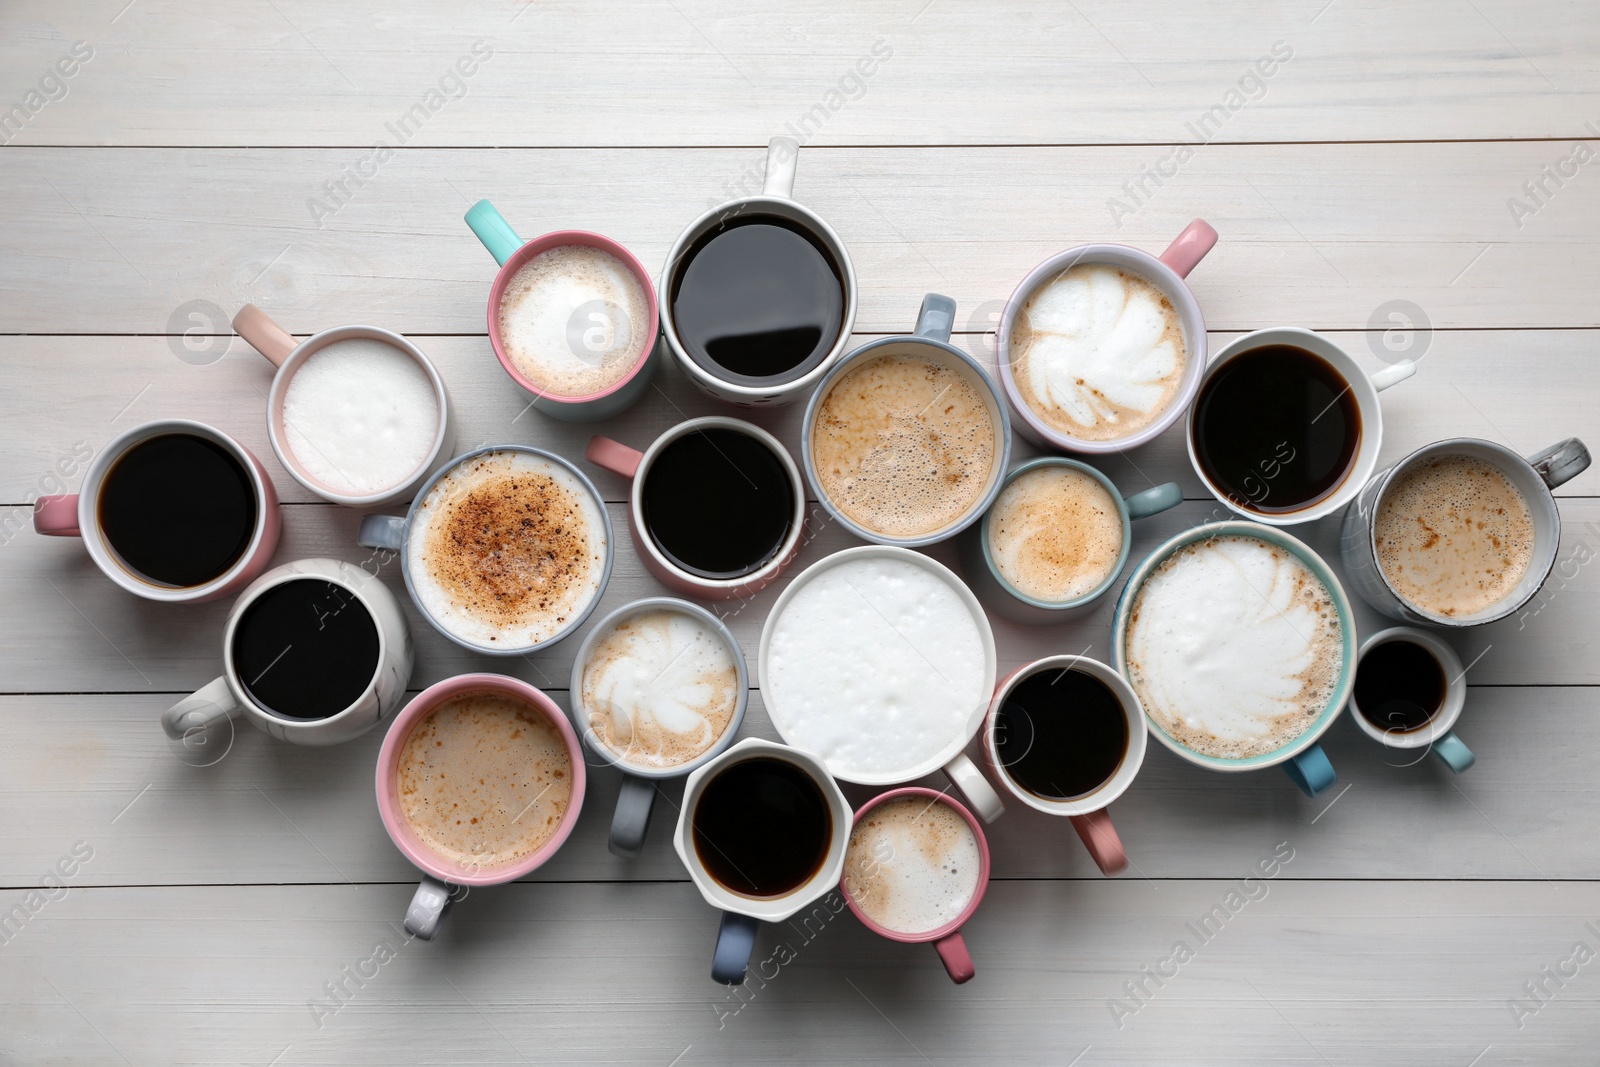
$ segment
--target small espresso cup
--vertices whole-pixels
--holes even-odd
[[[742,985],[761,921],[782,922],[830,892],[840,882],[852,819],[851,807],[821,761],[812,754],[777,743],[751,738],[741,741],[689,774],[674,838],[676,852],[707,903],[722,912],[711,972],[714,980],[729,985]],[[707,791],[729,770],[754,759],[787,763],[795,782],[808,781],[818,796],[809,798],[824,809],[826,832],[819,832],[817,841],[800,842],[760,823],[761,811],[700,810],[707,804]],[[751,839],[762,837],[768,860],[802,870],[814,861],[816,869],[797,884],[773,895],[755,895],[725,884],[710,870],[702,856],[702,845],[713,852],[713,860],[737,869],[745,851],[758,846]],[[712,840],[704,826],[739,825],[739,842]],[[792,855],[794,848],[817,844],[817,857]],[[790,798],[786,792],[765,810],[769,813]],[[719,804],[714,794],[709,805]]]
[[[1460,774],[1475,764],[1475,755],[1453,730],[1464,706],[1466,693],[1465,670],[1453,648],[1434,633],[1410,627],[1393,627],[1368,636],[1361,646],[1355,688],[1350,701],[1350,716],[1364,733],[1392,750],[1421,750],[1412,764],[1431,751],[1453,771]],[[1422,650],[1438,673],[1437,679],[1406,679],[1407,684],[1421,683],[1418,691],[1429,690],[1430,699],[1437,693],[1437,705],[1431,709],[1408,701],[1401,714],[1391,714],[1383,704],[1365,709],[1360,700],[1369,683],[1363,673],[1374,650],[1397,644],[1408,644]],[[1426,721],[1415,725],[1405,720],[1419,712],[1427,714]]]
[[[1081,461],[1062,457],[1043,457],[1021,464],[1005,478],[995,504],[985,512],[982,520],[961,533],[956,540],[958,555],[966,580],[987,610],[1012,621],[1030,625],[1045,625],[1068,621],[1090,610],[1114,584],[1125,566],[1131,550],[1131,521],[1172,509],[1183,501],[1180,486],[1170,482],[1124,497],[1102,472]],[[1105,577],[1092,589],[1067,600],[1049,600],[1026,594],[1003,573],[994,549],[1000,513],[1006,508],[1008,488],[1033,471],[1076,471],[1095,480],[1114,504],[1120,527],[1120,550]],[[1051,521],[1059,517],[1042,509],[1029,523],[1050,523],[1050,528],[1034,528],[1025,536],[1074,536],[1073,531],[1060,529]]]
[[[1382,614],[1404,622],[1451,628],[1476,626],[1510,617],[1535,597],[1554,568],[1561,535],[1560,513],[1552,490],[1587,469],[1592,458],[1581,440],[1568,438],[1525,458],[1497,442],[1459,437],[1426,445],[1371,478],[1346,510],[1341,523],[1341,554],[1348,580],[1362,599]],[[1426,609],[1403,596],[1384,573],[1378,557],[1377,523],[1387,491],[1407,472],[1427,462],[1460,456],[1486,463],[1504,475],[1527,504],[1535,533],[1530,560],[1520,581],[1504,598],[1473,613],[1445,615]]]
[[[1203,220],[1195,219],[1179,234],[1159,257],[1133,247],[1111,243],[1078,245],[1048,258],[1026,275],[1008,300],[1001,316],[996,339],[1000,380],[1014,416],[1017,433],[1040,447],[1089,454],[1108,454],[1143,445],[1154,439],[1183,414],[1198,390],[1207,355],[1207,333],[1200,306],[1184,280],[1218,241],[1217,232]],[[1111,439],[1099,440],[1074,436],[1051,424],[1025,400],[1017,382],[1019,318],[1035,295],[1064,272],[1081,265],[1106,266],[1148,282],[1161,292],[1176,313],[1185,351],[1182,375],[1172,400],[1151,421],[1133,433]]]
[[[278,542],[281,526],[277,495],[264,466],[254,455],[231,437],[208,425],[186,420],[160,420],[130,429],[113,440],[90,462],[78,494],[40,496],[34,503],[34,530],[43,535],[81,537],[92,560],[114,583],[143,598],[169,603],[210,601],[235,594],[265,571]],[[124,557],[105,528],[102,508],[108,485],[125,473],[118,465],[131,452],[165,436],[197,438],[224,453],[237,468],[228,476],[237,477],[254,511],[253,521],[239,523],[242,547],[220,573],[194,584],[175,584],[139,570]],[[217,500],[197,486],[185,485],[153,468],[141,480],[156,496],[147,503],[151,513],[142,517],[145,537],[169,541],[177,548],[185,548],[194,537],[217,526]]]
[[[1127,870],[1128,862],[1124,846],[1110,818],[1108,806],[1130,787],[1142,764],[1146,748],[1146,731],[1141,703],[1125,679],[1112,668],[1096,660],[1078,655],[1055,655],[1021,666],[997,686],[984,731],[984,756],[994,777],[1010,795],[1037,811],[1068,818],[1094,861],[1104,874],[1115,875]],[[1065,671],[1079,672],[1099,683],[1115,700],[1126,724],[1125,740],[1113,770],[1096,785],[1080,795],[1064,798],[1036,793],[1016,778],[1023,773],[1022,761],[1040,744],[1042,709],[1017,709],[1026,712],[1031,732],[1021,756],[1001,751],[1007,724],[1002,722],[1002,712],[1020,684],[1042,673],[1056,674]]]
[[[412,637],[397,599],[379,579],[354,564],[319,557],[279,565],[255,580],[234,603],[222,630],[224,674],[162,714],[161,725],[184,762],[211,764],[225,756],[232,739],[231,720],[242,717],[271,736],[297,745],[326,746],[350,741],[392,714],[403,700],[414,657]],[[342,707],[314,707],[297,701],[320,701],[337,684],[358,694]],[[261,683],[272,673],[296,679],[288,688],[269,693]],[[351,662],[357,654],[370,657],[370,665]]]
[[[660,318],[656,291],[648,272],[632,253],[620,243],[597,233],[578,230],[555,231],[524,242],[488,200],[481,200],[465,213],[465,220],[500,266],[489,293],[487,312],[488,333],[495,355],[510,378],[533,398],[531,407],[554,419],[569,422],[594,422],[614,417],[632,406],[645,392],[660,361],[656,346]],[[517,367],[500,329],[500,311],[508,288],[524,266],[535,257],[550,250],[569,246],[589,247],[611,254],[627,268],[641,289],[649,310],[645,322],[633,322],[625,310],[603,300],[589,301],[572,310],[565,329],[567,347],[579,361],[595,366],[619,335],[642,338],[642,347],[634,365],[621,379],[591,394],[579,396],[563,395],[535,383]]]
[[[399,553],[406,588],[420,613],[446,638],[468,650],[491,656],[523,655],[552,646],[579,628],[601,601],[615,561],[615,542],[604,500],[586,476],[575,465],[553,453],[528,446],[507,444],[486,446],[461,455],[435,473],[417,493],[404,517],[389,515],[366,515],[361,522],[356,541],[363,547]],[[603,543],[603,557],[597,586],[584,605],[561,623],[557,632],[532,644],[478,642],[454,631],[432,610],[419,592],[416,561],[412,547],[419,512],[429,503],[432,490],[444,479],[482,457],[518,453],[532,456],[565,473],[574,492],[585,494],[598,519]]]
[[[798,554],[804,531],[806,491],[793,457],[773,435],[750,423],[717,415],[686,420],[665,431],[643,453],[602,435],[592,438],[585,455],[592,462],[630,481],[629,527],[641,560],[653,576],[678,594],[710,600],[747,597],[773,582]],[[701,447],[717,456],[688,468],[680,457],[671,461],[679,478],[694,473],[700,481],[691,488],[707,509],[696,530],[686,519],[674,523],[674,536],[711,541],[749,530],[757,512],[763,524],[773,527],[775,547],[751,549],[766,554],[730,571],[693,570],[681,544],[679,556],[657,538],[651,520],[652,499],[661,505],[654,479],[664,452]],[[730,449],[718,446],[712,434],[741,434],[751,450],[745,460],[753,469],[744,470]],[[786,523],[786,529],[777,537],[778,527]],[[780,499],[785,490],[791,499]]]
[[[268,397],[267,416],[269,439],[280,462],[298,483],[327,501],[351,507],[379,506],[408,499],[445,458],[453,454],[455,437],[449,395],[437,370],[417,346],[399,334],[375,327],[356,325],[327,329],[299,342],[253,303],[244,305],[231,322],[235,330],[277,368]],[[394,483],[364,492],[342,490],[314,474],[293,448],[285,414],[286,400],[293,378],[315,354],[333,344],[351,339],[381,342],[412,360],[431,385],[435,431],[416,465]],[[333,457],[323,457],[323,461],[334,466]]]
[[[739,197],[707,210],[687,226],[670,250],[661,278],[660,320],[662,336],[680,368],[701,390],[720,400],[742,406],[787,404],[804,398],[848,345],[857,307],[857,283],[850,257],[840,236],[818,215],[792,198],[799,145],[792,137],[774,137],[769,143],[763,191],[758,195]],[[842,311],[837,336],[826,351],[784,372],[767,377],[739,374],[720,364],[683,336],[673,308],[685,275],[706,243],[731,228],[766,218],[799,230],[826,259],[841,288]],[[744,280],[752,287],[750,306],[759,308],[761,291],[783,286],[783,278],[767,277],[755,267]]]
[[[923,787],[902,787],[877,796],[855,811],[852,847],[848,850],[840,891],[851,910],[868,929],[882,937],[904,943],[932,943],[952,981],[960,985],[975,976],[975,968],[961,930],[976,911],[985,893],[990,873],[990,852],[980,822],[963,804],[943,793]],[[916,803],[920,816],[941,807],[963,823],[974,843],[975,887],[958,913],[930,928],[908,931],[887,925],[888,916],[868,913],[878,910],[873,903],[863,904],[851,887],[863,887],[870,893],[875,879],[891,880],[896,863],[908,861],[885,835],[872,848],[856,853],[855,837],[874,813],[896,801]],[[925,869],[918,873],[930,878],[966,877],[958,860],[953,870],[942,865],[935,871],[918,843],[912,844],[910,862]],[[939,893],[938,887],[927,887],[930,897]]]
[[[973,524],[993,503],[1001,488],[1010,455],[1011,426],[1002,392],[975,358],[949,343],[956,305],[950,297],[931,293],[924,297],[912,334],[881,338],[859,346],[831,367],[823,377],[808,402],[802,426],[802,450],[807,479],[820,500],[835,520],[860,538],[879,544],[918,548],[949,539]],[[830,497],[819,464],[815,438],[830,392],[851,372],[870,360],[882,357],[914,357],[956,373],[979,393],[989,417],[991,462],[981,491],[961,514],[934,530],[912,534],[897,534],[874,529],[851,517],[841,503]],[[959,447],[959,442],[945,442],[943,447]]]
[[[408,933],[423,940],[432,940],[447,908],[462,887],[481,887],[509,883],[529,874],[550,859],[563,845],[578,820],[586,787],[585,765],[578,739],[564,713],[546,694],[521,680],[499,674],[466,674],[440,681],[414,697],[392,721],[378,755],[375,785],[380,818],[394,845],[423,875],[403,920]],[[452,701],[473,696],[509,698],[542,714],[563,742],[571,772],[570,797],[555,831],[535,850],[513,862],[491,865],[459,860],[441,854],[427,844],[411,826],[405,812],[400,785],[401,759],[411,733],[440,707]]]
[[[1382,414],[1378,393],[1411,377],[1417,371],[1415,362],[1397,363],[1369,375],[1342,348],[1324,336],[1302,328],[1280,327],[1252,332],[1226,345],[1205,369],[1195,405],[1190,408],[1186,425],[1188,452],[1194,470],[1209,492],[1227,507],[1243,517],[1274,526],[1287,526],[1314,520],[1335,513],[1358,494],[1375,469],[1382,441]],[[1285,440],[1272,444],[1233,488],[1219,483],[1202,460],[1203,445],[1200,440],[1206,431],[1208,416],[1208,388],[1237,359],[1260,350],[1279,347],[1299,350],[1327,365],[1333,378],[1345,384],[1311,422],[1325,416],[1348,393],[1354,404],[1356,440],[1344,470],[1325,489],[1305,500],[1268,504],[1276,482],[1297,464],[1305,464],[1306,441]],[[1304,402],[1304,398],[1284,395],[1281,402],[1286,405]]]
[[[640,855],[647,832],[658,782],[686,775],[723,753],[733,742],[744,716],[748,701],[748,670],[739,644],[723,622],[700,606],[676,598],[649,597],[622,606],[601,619],[587,634],[575,658],[570,685],[572,717],[586,747],[601,759],[622,771],[624,778],[609,832],[609,850],[627,859]],[[695,637],[708,633],[725,653],[733,672],[732,706],[726,721],[701,751],[680,762],[666,764],[649,762],[642,753],[620,752],[602,739],[594,724],[601,709],[590,704],[590,678],[603,642],[611,642],[619,627],[656,615],[680,616],[699,629]],[[641,679],[619,678],[615,683],[626,691],[599,698],[615,704],[632,699],[635,705],[624,710],[634,718],[651,713],[650,698],[672,700],[672,685],[684,685],[703,691],[714,687],[711,679],[683,677],[683,670],[705,669],[691,657],[692,644],[672,649],[669,635],[657,635],[659,660],[640,661],[638,665],[652,676],[644,684],[632,685]],[[608,658],[620,655],[620,650],[610,652]],[[697,709],[678,709],[693,715]],[[657,719],[656,725],[669,729]]]

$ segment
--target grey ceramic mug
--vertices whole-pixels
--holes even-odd
[[[570,700],[574,725],[587,749],[625,774],[611,824],[608,845],[612,853],[629,859],[641,852],[653,808],[657,782],[687,775],[723,753],[732,743],[741,725],[748,703],[749,684],[747,665],[738,643],[725,624],[704,608],[684,600],[667,597],[649,597],[629,603],[608,614],[592,628],[581,645],[575,659],[570,682]],[[736,704],[726,727],[712,744],[693,758],[679,764],[661,767],[629,759],[601,741],[592,726],[592,711],[585,701],[585,676],[595,645],[622,623],[652,612],[673,612],[690,617],[716,634],[730,655],[736,670]]]

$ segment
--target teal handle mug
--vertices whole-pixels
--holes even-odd
[[[1454,773],[1462,773],[1475,764],[1475,754],[1453,731],[1464,707],[1466,694],[1465,669],[1453,648],[1435,633],[1401,625],[1371,635],[1361,645],[1355,690],[1350,701],[1351,716],[1363,733],[1385,746],[1393,757],[1385,761],[1402,766],[1414,765],[1431,752]],[[1390,661],[1409,664],[1410,670],[1425,677],[1395,677],[1391,670],[1370,676],[1362,673],[1376,650],[1399,644],[1408,644],[1426,653],[1426,659],[1409,658]],[[1438,673],[1432,680],[1424,675]]]
[[[597,233],[578,230],[557,230],[525,242],[488,200],[479,200],[463,217],[500,266],[489,292],[487,322],[491,346],[507,374],[532,397],[531,408],[559,421],[590,422],[612,418],[633,405],[645,392],[661,359],[658,352],[659,309],[653,281],[643,266],[624,245]]]

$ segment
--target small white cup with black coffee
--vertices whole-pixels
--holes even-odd
[[[1393,627],[1368,636],[1361,646],[1354,686],[1349,705],[1352,718],[1363,732],[1386,747],[1408,755],[1402,766],[1418,762],[1430,751],[1458,774],[1475,764],[1474,752],[1453,732],[1464,706],[1466,693],[1465,669],[1453,648],[1435,634],[1412,627]]]

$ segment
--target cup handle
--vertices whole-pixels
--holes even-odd
[[[961,932],[958,930],[932,942],[954,984],[963,984],[975,976],[975,968]]]
[[[1588,468],[1591,462],[1590,454],[1584,444],[1577,438],[1568,438],[1533,455],[1527,459],[1549,488],[1554,489]]]
[[[755,939],[760,926],[760,920],[746,915],[723,911],[716,942],[711,973],[714,980],[726,985],[739,985],[744,982],[749,960],[753,952]]]
[[[955,301],[950,297],[934,293],[930,293],[924,296],[913,333],[917,336],[948,343],[951,334],[956,306]]]
[[[42,535],[82,537],[78,522],[79,494],[39,496],[34,502],[33,521],[35,532]]]
[[[275,366],[281,366],[298,344],[293,337],[255,304],[246,304],[233,316],[232,325],[235,332],[255,348]]]
[[[405,913],[404,926],[407,933],[423,941],[431,941],[437,932],[445,912],[451,900],[450,885],[425,874],[421,880]]]
[[[1338,778],[1330,761],[1319,744],[1314,744],[1293,756],[1282,765],[1288,776],[1308,797],[1314,797],[1334,784]]]
[[[586,458],[597,465],[625,478],[633,479],[643,458],[643,453],[603,436],[593,436],[585,452]]]
[[[1070,820],[1091,856],[1104,875],[1120,874],[1127,869],[1128,861],[1124,847],[1106,809],[1101,809],[1082,815],[1071,816]]]
[[[1176,483],[1168,482],[1125,498],[1124,502],[1127,508],[1131,519],[1139,519],[1171,509],[1181,503],[1183,499],[1181,487]]]
[[[498,263],[503,266],[510,257],[522,246],[523,242],[509,224],[487,199],[476,202],[464,215],[464,220]]]
[[[1203,220],[1195,219],[1179,234],[1158,258],[1181,278],[1185,278],[1214,246],[1219,238],[1216,230]]]
[[[778,136],[770,139],[765,171],[763,196],[793,199],[793,188],[796,172],[799,143],[795,138]]]
[[[361,547],[394,551],[402,551],[405,519],[398,516],[373,514],[363,517],[358,529],[357,542]]]
[[[1416,372],[1417,366],[1416,362],[1408,361],[1397,363],[1369,375],[1369,379],[1375,390],[1381,392],[1413,376]]]
[[[636,858],[642,850],[652,812],[655,787],[653,782],[627,774],[624,778],[611,825],[608,846],[611,853],[624,858]]]
[[[1432,751],[1454,772],[1460,774],[1475,765],[1475,755],[1459,738],[1454,732],[1449,732],[1432,742]]]
[[[181,758],[209,744],[227,744],[232,737],[216,737],[214,731],[218,726],[242,715],[243,711],[225,677],[218,677],[199,690],[169,708],[161,715],[160,722],[166,736],[182,746],[174,750]]]
[[[1004,805],[998,793],[969,758],[962,752],[945,765],[943,769],[952,782],[958,787],[984,823],[992,823],[1005,812]]]

